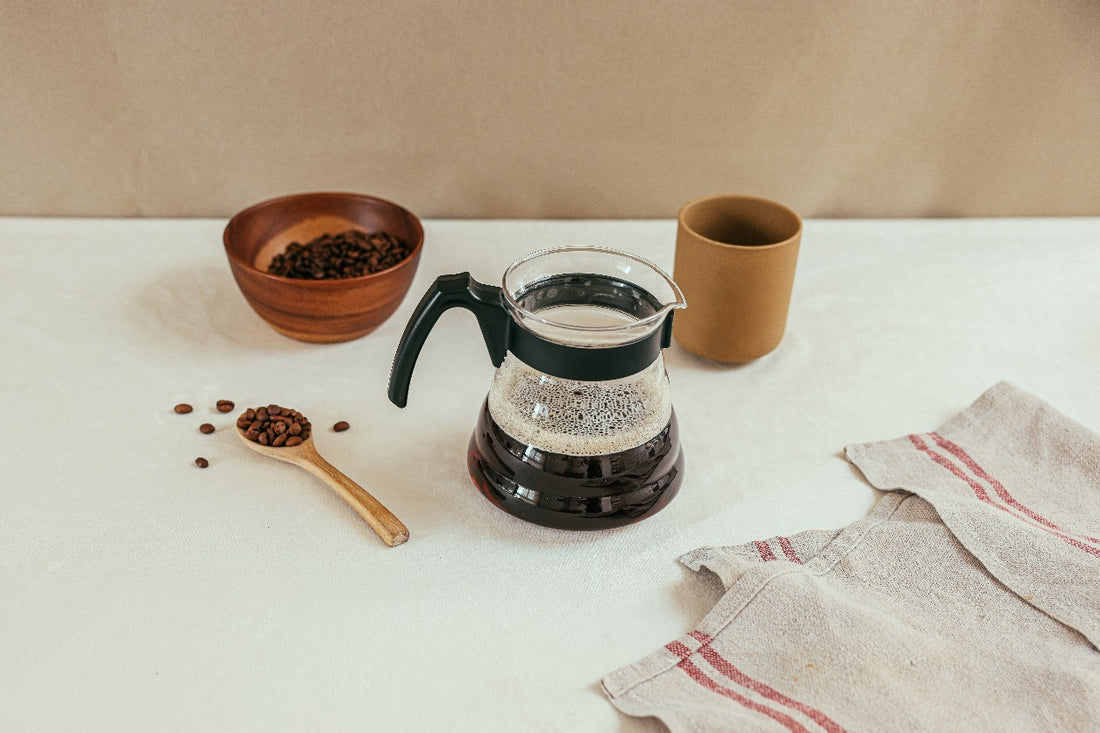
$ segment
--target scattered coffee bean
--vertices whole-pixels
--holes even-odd
[[[215,428],[212,424],[208,423],[204,423],[199,427],[199,431],[204,434],[210,434],[215,432]]]
[[[186,414],[192,412],[193,408],[190,404],[184,403],[179,403],[174,408],[174,412],[178,414]]]
[[[298,445],[310,436],[311,424],[307,418],[297,411],[273,404],[266,406],[248,409],[237,418],[236,427],[250,440],[265,445],[276,447]]]
[[[283,252],[275,256],[268,267],[268,272],[285,277],[301,279],[339,279],[357,277],[382,271],[395,265],[411,254],[412,248],[403,240],[384,232],[367,233],[359,230],[348,230],[335,235],[326,233],[304,244],[293,242],[287,246]]]
[[[206,458],[202,457],[195,458],[195,464],[200,468],[206,468],[209,466],[209,462]]]
[[[342,432],[347,430],[350,428],[350,424],[346,421],[339,421],[333,425],[333,430],[336,432]]]
[[[216,404],[216,408],[218,412],[225,413],[231,412],[235,407],[235,403],[230,400],[218,400]]]

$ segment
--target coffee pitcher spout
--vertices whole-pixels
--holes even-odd
[[[406,326],[398,347],[391,370],[388,393],[389,399],[399,407],[406,407],[412,372],[425,340],[443,312],[454,307],[462,307],[471,311],[477,319],[485,343],[494,366],[499,367],[506,354],[509,316],[503,306],[501,288],[481,283],[472,278],[469,272],[439,276],[424,295]]]

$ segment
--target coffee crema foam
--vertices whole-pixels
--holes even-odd
[[[509,353],[497,371],[488,396],[488,409],[493,419],[504,432],[516,439],[545,451],[578,456],[590,456],[616,453],[634,448],[657,436],[670,421],[672,409],[668,380],[661,355],[642,372],[623,379],[593,382],[563,379],[545,374],[527,365]]]

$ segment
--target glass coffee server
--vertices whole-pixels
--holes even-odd
[[[390,378],[389,397],[398,406],[405,407],[413,367],[426,337],[444,310],[460,306],[474,313],[496,371],[469,444],[468,469],[475,484],[490,501],[511,514],[536,524],[567,529],[601,529],[625,525],[653,515],[669,503],[682,485],[684,462],[662,351],[670,344],[674,311],[687,305],[677,285],[658,266],[636,255],[599,247],[570,247],[532,253],[508,266],[500,287],[479,283],[467,273],[439,276],[418,304],[399,343]]]

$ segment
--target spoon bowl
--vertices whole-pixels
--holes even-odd
[[[238,428],[236,432],[242,441],[251,449],[263,455],[301,467],[323,481],[336,491],[372,528],[388,546],[393,547],[406,542],[409,537],[409,532],[405,525],[371,494],[333,466],[317,451],[311,435],[295,446],[266,446],[251,440]]]

